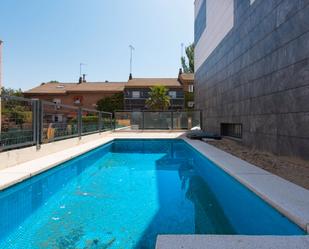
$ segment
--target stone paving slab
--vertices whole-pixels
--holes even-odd
[[[309,236],[252,236],[230,235],[159,235],[157,239],[156,249],[309,249]]]

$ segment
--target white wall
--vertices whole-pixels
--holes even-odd
[[[207,4],[206,13],[206,28],[203,33],[195,48],[195,70],[198,70],[203,63],[219,44],[228,33],[233,27],[234,23],[234,0],[206,0],[206,6]],[[195,17],[196,17],[201,6],[202,0],[195,0]]]
[[[1,95],[2,80],[2,49],[3,43],[0,39],[0,93]]]
[[[3,43],[0,39],[0,94],[1,96],[2,82],[2,49]],[[1,128],[2,130],[1,125],[2,127],[1,123],[2,125],[1,114],[1,105],[2,107],[1,101],[1,97],[0,99],[0,135],[1,133]]]

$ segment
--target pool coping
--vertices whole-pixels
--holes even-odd
[[[299,186],[238,158],[232,155],[202,141],[196,140],[191,140],[181,135],[184,133],[156,133],[146,132],[142,133],[138,132],[114,133],[105,136],[105,137],[58,152],[8,168],[0,170],[0,191],[1,191],[23,181],[50,169],[62,163],[72,159],[116,139],[173,139],[178,138],[182,139],[226,172],[259,196],[265,201],[305,230],[309,233],[309,191]],[[198,249],[197,245],[204,240],[209,240],[214,243],[212,248],[230,249],[230,239],[235,242],[244,240],[248,242],[250,246],[236,248],[275,248],[273,247],[261,247],[255,246],[255,239],[251,239],[253,236],[232,235],[232,238],[225,240],[226,235],[218,235],[214,236],[204,235],[159,235],[157,240],[158,245],[157,249],[190,248]],[[301,246],[304,240],[309,241],[309,235],[302,236],[281,236],[282,238],[295,237]],[[182,242],[182,245],[178,247],[161,247],[163,240],[165,244],[170,245],[174,241]],[[215,247],[221,241],[226,241],[225,246]],[[278,238],[278,236],[258,236],[258,238],[271,237]],[[306,243],[306,247],[302,246],[295,248],[305,249],[309,248]],[[191,244],[187,247],[188,240]]]
[[[256,236],[234,235],[159,235],[157,239],[156,249],[221,249],[287,249],[309,249],[309,236]]]

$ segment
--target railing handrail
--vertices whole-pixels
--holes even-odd
[[[92,112],[94,112],[108,114],[112,115],[113,114],[112,112],[102,111],[95,109],[86,108],[82,107],[78,107],[76,106],[59,103],[56,103],[40,99],[36,98],[27,98],[18,96],[8,95],[2,95],[1,93],[0,98],[3,99],[10,99],[20,101],[29,101],[27,102],[41,101],[43,104],[50,105],[58,107],[58,106],[66,108],[69,108],[77,110],[80,108],[85,111]]]
[[[77,110],[80,108],[78,107],[69,105],[58,103],[60,104],[52,102],[51,102],[44,100],[36,99],[34,99],[32,100],[41,101],[42,104],[44,104],[56,107],[62,107],[72,109]]]
[[[34,100],[35,99],[31,99],[18,96],[6,95],[1,94],[0,97],[0,99],[11,99],[19,101],[24,101],[33,102]]]
[[[150,110],[147,109],[143,110],[115,110],[114,113],[120,112],[118,113],[125,112],[200,112],[202,111],[198,109],[188,110],[184,110],[180,109],[174,110]]]

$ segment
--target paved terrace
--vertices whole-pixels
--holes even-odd
[[[289,218],[309,233],[309,191],[257,167],[201,141],[191,140],[185,138],[182,132],[108,132],[100,134],[90,135],[80,140],[75,138],[43,145],[40,151],[36,151],[35,147],[0,153],[1,168],[0,173],[0,191],[13,185],[47,170],[97,147],[111,141],[116,138],[145,138],[158,139],[163,138],[167,139],[182,138],[192,146],[215,163],[226,172],[231,175]],[[237,235],[233,236],[219,235],[163,235],[158,237],[156,249],[200,249],[204,248],[211,249],[253,249],[257,248],[264,249],[286,249],[290,248],[305,249],[309,249],[309,236],[247,236]]]

